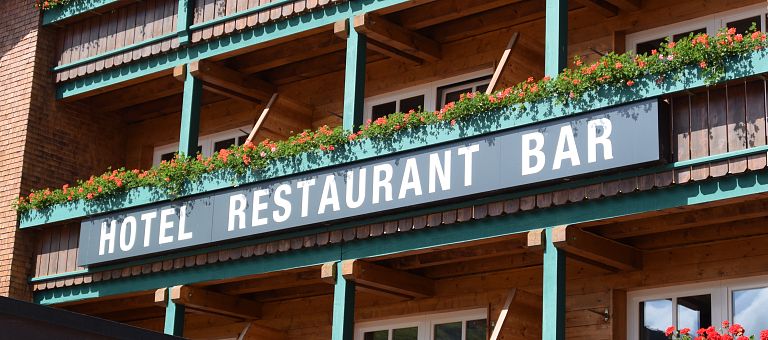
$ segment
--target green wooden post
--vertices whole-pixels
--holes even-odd
[[[343,128],[347,130],[356,130],[362,124],[364,105],[365,71],[366,65],[366,36],[358,32],[352,27],[347,27],[348,32],[346,54],[344,100],[343,121]],[[349,19],[346,24],[350,25]]]
[[[193,0],[178,0],[177,26],[176,30],[180,46],[181,45],[187,45],[190,41],[189,28],[193,21],[193,17],[194,9],[191,7],[195,4]]]
[[[545,45],[545,76],[555,77],[559,72],[565,68],[567,63],[568,23],[568,0],[546,0],[546,22]]]
[[[344,278],[342,274],[342,262],[336,264],[336,280],[334,290],[333,315],[332,328],[332,340],[353,340],[354,334],[354,317],[355,295],[355,283]]]
[[[166,302],[167,300],[164,327],[164,333],[170,335],[179,336],[183,336],[185,306],[177,304],[170,298],[170,288],[167,288]]]
[[[198,142],[200,111],[200,102],[202,94],[202,81],[191,76],[188,65],[185,69],[185,75],[181,119],[181,123],[179,145],[179,152],[189,156],[195,156],[198,149]]]
[[[542,308],[543,312],[542,323],[542,340],[565,340],[565,272],[565,255],[563,251],[555,247],[552,241],[552,234],[553,228],[546,228],[543,243],[544,247],[543,262],[543,299]]]

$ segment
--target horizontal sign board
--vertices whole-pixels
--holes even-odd
[[[480,194],[654,161],[659,159],[658,101],[650,100],[595,112],[448,143],[276,179],[95,217],[81,222],[79,265],[88,265],[294,228]]]

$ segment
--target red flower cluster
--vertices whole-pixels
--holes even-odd
[[[696,337],[694,338],[689,334],[691,329],[685,328],[677,331],[674,326],[668,327],[665,332],[665,335],[671,339],[676,340],[751,340],[750,337],[745,336],[746,331],[741,325],[737,324],[730,325],[730,324],[727,320],[722,322],[722,326],[719,330],[713,326],[699,329],[696,333]],[[768,330],[763,330],[760,334],[760,340],[768,340]]]

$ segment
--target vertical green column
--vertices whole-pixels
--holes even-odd
[[[366,66],[366,36],[358,32],[352,27],[348,27],[348,32],[346,53],[345,76],[344,104],[343,117],[343,128],[347,130],[356,130],[362,124],[364,107],[365,70]],[[351,25],[348,20],[346,25]]]
[[[166,301],[167,300],[165,317],[164,326],[164,333],[170,335],[179,336],[183,336],[184,322],[184,316],[185,308],[183,305],[179,305],[173,302],[173,301],[170,297],[170,288],[168,288]]]
[[[332,340],[353,340],[354,334],[354,317],[355,295],[355,287],[354,282],[345,279],[342,274],[342,263],[338,262],[336,268],[337,272],[334,290],[333,315],[332,328]]]
[[[568,0],[546,0],[546,21],[545,44],[545,75],[554,77],[567,66],[567,48],[568,38],[567,34],[568,28]]]
[[[192,24],[193,20],[193,16],[194,10],[191,6],[194,4],[194,0],[178,0],[177,26],[176,30],[179,42],[180,45],[184,45],[189,43],[189,32],[188,27]]]
[[[200,118],[200,104],[202,93],[202,81],[191,76],[188,65],[185,69],[185,74],[183,98],[181,116],[181,123],[179,145],[179,152],[189,156],[193,156],[197,154],[198,146],[199,122]]]
[[[565,340],[565,272],[565,255],[563,251],[555,247],[552,241],[552,234],[553,228],[545,228],[543,263],[543,300],[542,307],[543,311],[542,324],[542,340]]]

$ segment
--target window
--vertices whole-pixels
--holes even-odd
[[[460,94],[475,91],[485,91],[490,81],[492,70],[484,70],[455,77],[448,78],[433,82],[400,90],[377,96],[366,98],[364,121],[377,119],[396,112],[406,112],[420,108],[426,111],[433,111],[441,107],[446,103],[458,100]]]
[[[764,316],[768,311],[768,277],[721,281],[640,291],[629,294],[629,339],[638,340],[668,339],[663,335],[667,327],[688,328],[695,330],[712,325],[718,326],[723,319],[740,324],[747,330],[747,336],[756,335],[765,327]]]
[[[233,145],[240,145],[244,144],[250,130],[251,126],[246,126],[241,128],[229,130],[214,134],[199,137],[198,153],[208,156],[219,150],[228,148]],[[178,142],[157,147],[154,148],[153,165],[159,165],[163,160],[168,161],[174,158],[175,154],[178,150]]]
[[[475,310],[416,316],[397,319],[356,324],[355,340],[483,340],[487,339],[488,328],[487,323],[487,309],[477,309]]]
[[[726,27],[735,27],[738,33],[742,33],[748,31],[754,23],[757,30],[765,31],[766,21],[766,13],[768,10],[765,5],[746,7],[690,20],[635,33],[631,34],[627,36],[627,50],[635,51],[637,54],[648,53],[652,50],[658,48],[660,44],[670,41],[676,41],[691,34],[705,33],[714,34],[721,28]]]

